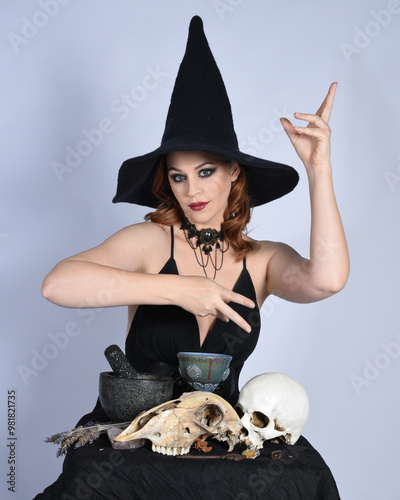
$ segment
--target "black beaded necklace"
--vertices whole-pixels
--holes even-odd
[[[208,264],[210,261],[214,269],[213,280],[216,278],[216,272],[222,268],[224,254],[229,248],[229,242],[225,243],[223,232],[209,228],[203,229],[199,231],[194,224],[191,223],[185,216],[184,221],[180,228],[184,233],[186,240],[191,248],[193,249],[197,262],[203,269],[205,276],[208,277],[206,270]],[[221,254],[221,259],[218,265],[218,250]],[[212,255],[214,244],[215,246],[215,256]],[[196,238],[193,243],[192,238]]]

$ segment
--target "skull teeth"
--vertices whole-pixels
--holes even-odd
[[[190,450],[190,446],[186,447],[169,447],[158,445],[157,445],[153,443],[152,446],[152,451],[155,452],[165,455],[175,456],[176,455],[182,455],[187,454]]]

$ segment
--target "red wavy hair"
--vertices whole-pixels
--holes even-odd
[[[240,172],[237,179],[233,182],[224,214],[224,221],[221,226],[226,241],[228,241],[231,247],[237,252],[236,261],[241,260],[247,253],[253,249],[253,244],[243,238],[243,234],[251,216],[251,205],[247,190],[245,173],[243,167],[239,164]],[[152,189],[153,194],[162,201],[155,212],[148,213],[145,217],[145,220],[168,226],[183,222],[183,216],[181,208],[171,189],[167,173],[166,157],[162,156],[156,168]],[[228,159],[226,163],[232,163]]]

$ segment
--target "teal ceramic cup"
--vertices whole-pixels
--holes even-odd
[[[187,381],[195,390],[211,392],[215,390],[219,383],[227,379],[230,371],[229,366],[232,356],[223,354],[194,352],[179,352],[177,355],[179,362],[179,370],[181,377]]]

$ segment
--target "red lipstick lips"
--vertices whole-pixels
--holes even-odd
[[[207,206],[208,202],[196,202],[198,203],[193,203],[189,205],[190,208],[195,211],[199,211],[203,209]]]

